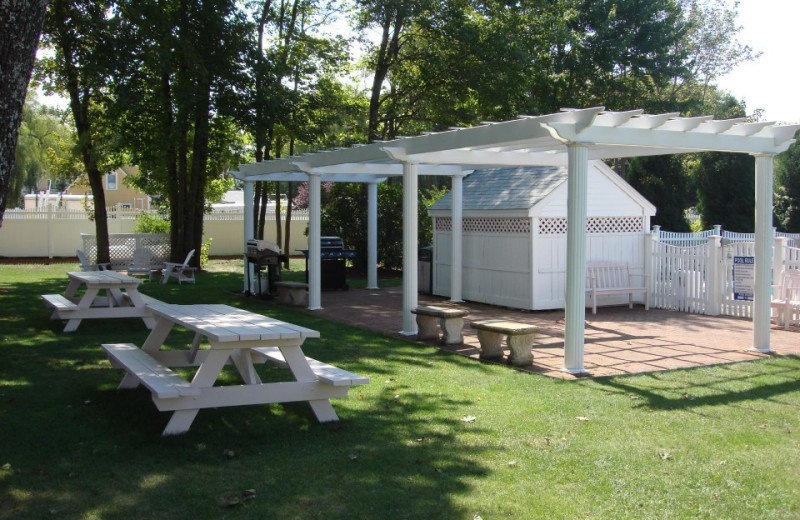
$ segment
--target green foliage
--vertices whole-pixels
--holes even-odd
[[[358,255],[354,263],[356,269],[363,269],[366,264],[367,252],[367,194],[366,185],[351,183],[335,183],[331,190],[329,203],[322,210],[322,234],[341,236],[346,245],[356,250]],[[402,185],[397,183],[380,183],[378,187],[378,261],[385,269],[402,269],[403,261],[403,196]],[[444,194],[444,190],[438,188],[420,189],[418,204],[418,244],[422,246],[432,244],[432,220],[427,214],[428,207]]]
[[[205,240],[202,244],[200,251],[200,266],[202,267],[208,265],[209,259],[209,253],[213,237],[209,237],[209,238]]]
[[[795,233],[800,232],[800,144],[794,142],[787,151],[777,156],[776,163],[776,192],[775,209],[776,223],[780,231]]]
[[[12,169],[7,197],[9,207],[22,206],[23,191],[30,192],[35,189],[39,180],[46,179],[67,184],[78,176],[82,168],[72,151],[75,139],[74,132],[67,123],[65,115],[57,109],[40,105],[36,100],[35,90],[29,90],[23,110],[22,122],[19,131],[14,165]]]
[[[170,221],[160,214],[156,212],[141,212],[136,217],[134,225],[134,233],[170,233]]]
[[[722,225],[723,229],[739,232],[754,232],[755,190],[754,157],[743,154],[709,152],[698,155],[697,163],[693,166],[698,198],[698,208],[704,229],[709,229],[714,225]]]
[[[657,214],[651,218],[651,225],[659,225],[665,230],[680,232],[689,232],[689,226],[684,217],[684,212],[688,204],[686,199],[687,189],[687,179],[684,170],[684,165],[680,157],[672,155],[632,158],[626,170],[626,179],[635,189],[657,207]]]

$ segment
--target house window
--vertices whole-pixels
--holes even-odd
[[[130,203],[121,203],[120,205],[121,209],[132,209],[132,207]]]
[[[117,190],[117,175],[116,171],[111,173],[106,174],[106,189],[109,190]]]

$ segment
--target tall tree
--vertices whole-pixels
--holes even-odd
[[[641,157],[632,159],[626,168],[626,179],[632,186],[657,207],[657,213],[651,220],[651,224],[660,226],[666,230],[681,232],[689,232],[689,226],[684,216],[684,209],[688,207],[687,198],[687,180],[685,170],[680,156],[667,155],[663,156]]]
[[[743,154],[709,152],[700,154],[694,172],[698,198],[698,206],[704,230],[718,224],[731,231],[742,232],[752,232],[754,228],[755,190],[754,157]]]
[[[3,217],[7,204],[7,194],[10,187],[9,181],[14,162],[19,127],[22,119],[23,107],[34,63],[36,51],[42,28],[48,0],[10,0],[0,3],[0,70],[0,135],[0,227],[2,227]]]
[[[241,80],[243,43],[247,27],[233,0],[188,1],[184,0],[120,1],[121,37],[126,45],[125,52],[129,59],[120,64],[115,83],[117,129],[132,157],[147,173],[143,180],[165,195],[171,223],[171,257],[180,262],[190,249],[200,250],[202,245],[203,218],[209,181],[224,173],[209,157],[213,139],[236,140],[236,136],[219,130],[228,126],[223,116],[233,92]],[[199,266],[199,255],[194,255],[192,263]]]
[[[106,106],[110,69],[116,57],[113,52],[116,19],[110,15],[111,3],[107,0],[53,0],[46,17],[43,42],[53,50],[53,57],[42,60],[43,75],[47,78],[49,88],[67,94],[77,134],[77,145],[76,149],[87,175],[94,199],[94,217],[97,245],[97,263],[110,262],[107,215],[102,178],[110,166],[108,145],[110,140],[104,132],[109,128],[103,121]]]
[[[777,194],[775,207],[776,223],[780,230],[792,233],[800,233],[800,144],[794,143],[788,150],[777,157],[776,166],[776,187]]]

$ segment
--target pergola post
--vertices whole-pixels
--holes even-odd
[[[571,143],[567,145],[568,151],[568,172],[567,245],[566,297],[565,314],[565,365],[563,370],[572,374],[586,373],[584,366],[584,347],[586,244],[587,187],[588,181],[588,145]]]
[[[377,182],[369,182],[367,185],[368,203],[367,244],[367,289],[378,289],[378,277],[377,273],[378,263],[377,245],[378,237],[378,195]]]
[[[255,238],[253,208],[254,210],[254,183],[249,181],[245,181],[243,189],[244,205],[244,216],[243,251],[247,252],[247,240]],[[243,255],[244,275],[243,279],[244,285],[244,293],[248,294],[252,292],[252,281],[254,273],[252,265],[248,261],[246,255]]]
[[[754,154],[755,162],[755,268],[753,312],[753,344],[752,349],[764,353],[772,352],[770,345],[770,292],[772,261],[773,231],[772,225],[773,215],[773,189],[774,155],[768,154]]]
[[[308,248],[308,281],[309,287],[308,310],[321,310],[321,244],[320,240],[321,234],[321,177],[319,173],[308,172],[309,194],[309,225]]]
[[[455,303],[462,302],[463,245],[463,174],[452,175],[452,183],[451,190],[452,196],[451,219],[451,281],[450,300]]]
[[[401,334],[408,336],[417,334],[418,328],[411,310],[417,307],[418,299],[418,274],[417,270],[418,248],[418,165],[404,160],[403,165],[403,328]]]

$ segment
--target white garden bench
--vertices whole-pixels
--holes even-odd
[[[605,295],[628,295],[629,308],[633,308],[633,295],[643,293],[645,302],[645,310],[649,310],[649,287],[647,275],[631,275],[630,265],[610,262],[592,262],[587,264],[586,270],[587,284],[587,305],[591,305],[593,314],[596,314],[598,296]],[[635,276],[643,277],[643,281],[641,285],[633,283],[630,279]]]

